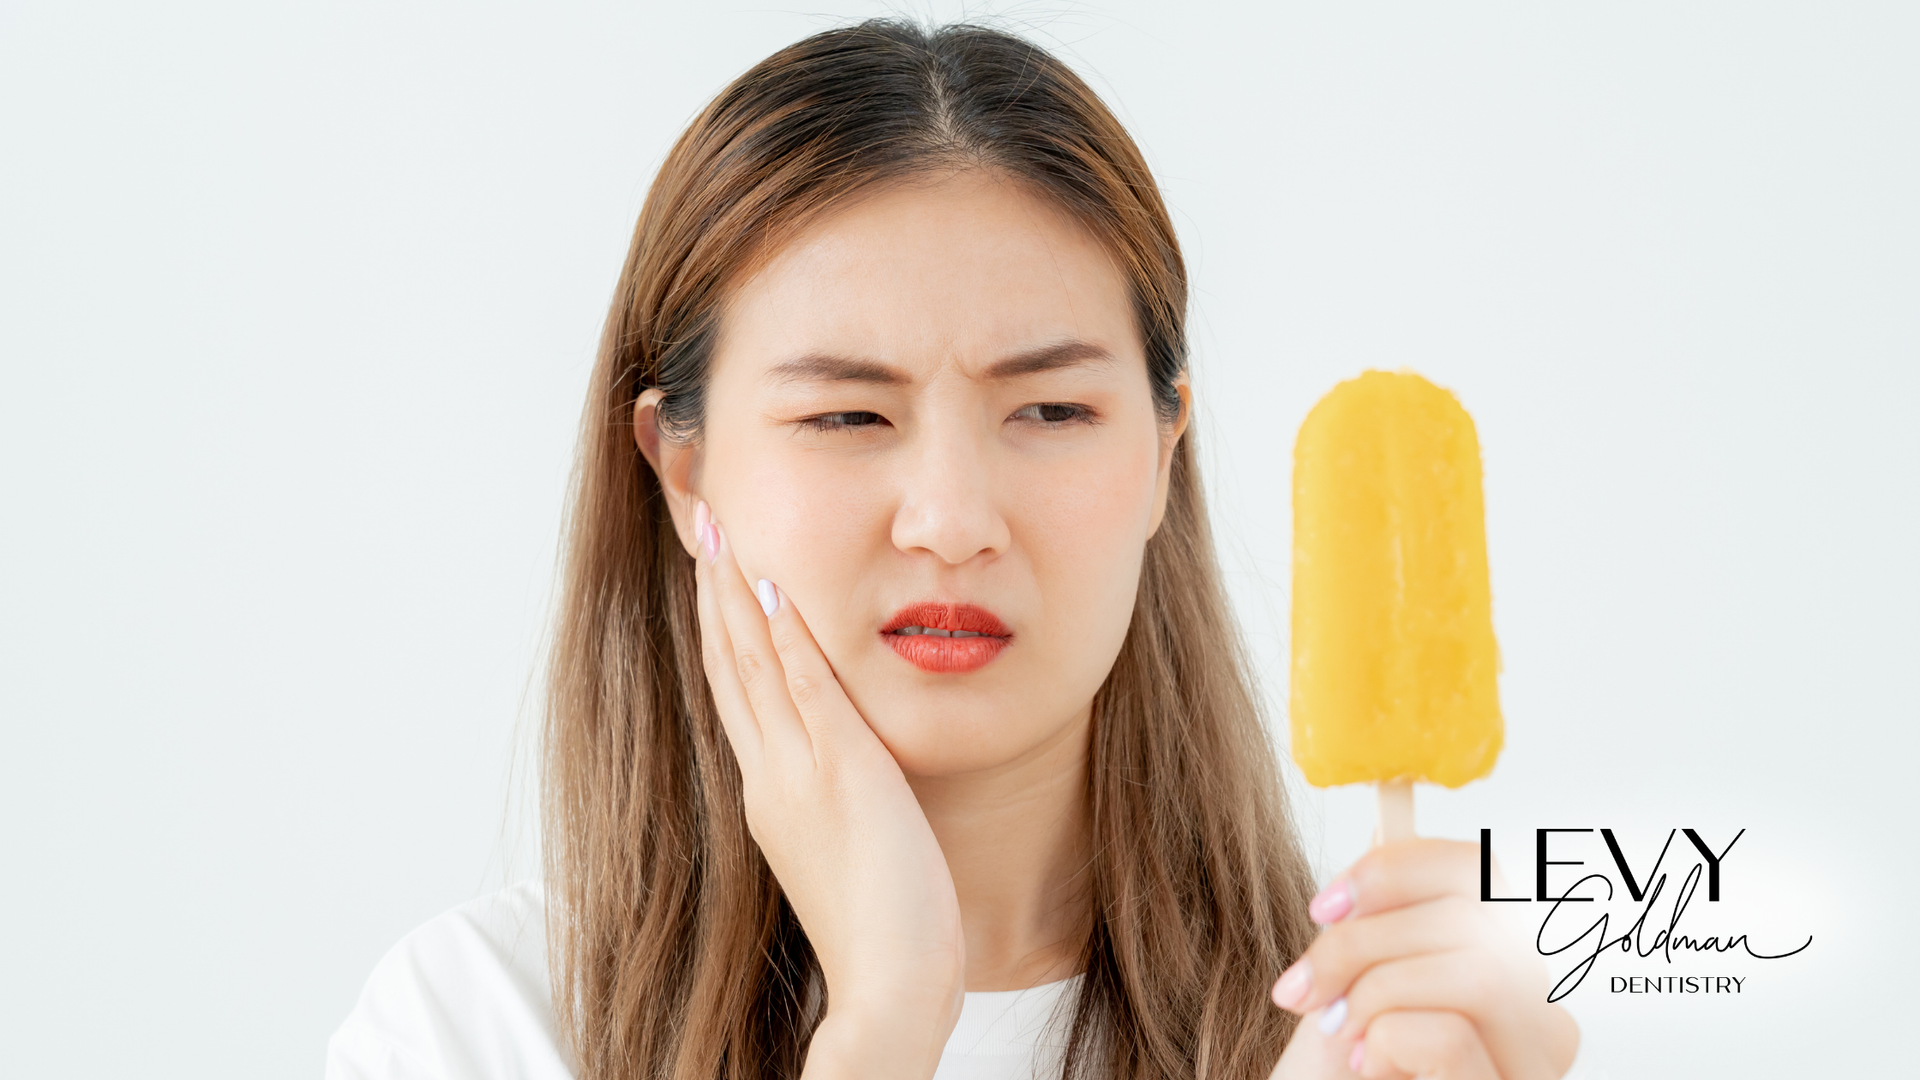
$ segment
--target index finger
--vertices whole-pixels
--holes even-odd
[[[763,752],[780,755],[812,754],[808,730],[790,694],[783,663],[771,640],[768,620],[761,600],[746,582],[729,539],[716,522],[708,525],[711,551],[703,582],[710,587],[716,618],[725,628],[728,649],[721,665],[731,669],[730,675],[719,676],[728,687],[740,690],[748,714],[757,725]]]
[[[1477,897],[1479,848],[1473,843],[1424,838],[1391,843],[1374,848],[1331,882],[1314,900],[1308,910],[1317,923],[1330,924],[1352,916],[1361,916],[1451,895]]]
[[[708,506],[703,500],[696,509],[696,533],[701,547],[696,558],[696,604],[706,680],[728,740],[744,769],[758,762],[762,750],[763,732],[733,662],[735,649],[716,593],[720,585],[715,580],[714,565],[719,545],[719,534],[711,522]]]
[[[830,664],[790,597],[772,581],[761,579],[756,590],[768,615],[769,633],[785,674],[788,692],[810,736],[818,759],[823,752],[831,758],[845,752],[851,746],[879,741],[846,694]]]

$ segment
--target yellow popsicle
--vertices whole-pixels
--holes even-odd
[[[1496,684],[1498,657],[1491,621],[1479,447],[1473,422],[1453,394],[1412,373],[1367,372],[1334,388],[1308,413],[1295,446],[1290,720],[1294,758],[1312,784],[1325,786],[1358,782],[1422,780],[1456,788],[1491,771],[1501,746],[1503,729]]]

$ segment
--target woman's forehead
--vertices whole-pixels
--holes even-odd
[[[977,169],[929,181],[891,184],[810,225],[734,290],[722,318],[714,361],[750,377],[810,356],[863,358],[912,367],[958,362],[962,367],[986,366],[1075,342],[1117,358],[1142,357],[1128,285],[1107,248],[1066,212],[1022,184]]]

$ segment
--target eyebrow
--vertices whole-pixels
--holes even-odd
[[[1084,364],[1112,364],[1116,358],[1103,347],[1084,341],[1072,340],[1042,347],[1005,358],[989,366],[985,374],[989,378],[1010,378]]]
[[[887,385],[903,385],[911,382],[911,377],[899,369],[874,361],[826,353],[810,353],[775,365],[768,371],[769,377],[782,382],[816,381],[829,382],[857,382]],[[1044,346],[1006,357],[991,364],[982,375],[989,379],[1008,379],[1083,364],[1112,364],[1115,358],[1105,348],[1085,341],[1072,340]]]
[[[769,370],[768,377],[781,382],[821,381],[826,382],[859,382],[894,385],[905,384],[912,380],[904,372],[877,362],[824,353],[811,353],[782,362]]]

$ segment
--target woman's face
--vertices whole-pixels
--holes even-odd
[[[1181,428],[1158,423],[1126,283],[1104,246],[1060,209],[1001,175],[973,170],[939,180],[893,184],[809,228],[734,292],[719,325],[702,436],[691,448],[655,450],[692,551],[688,507],[705,498],[749,578],[775,581],[807,623],[850,698],[909,776],[946,777],[1016,767],[1084,738],[1092,698],[1111,668],[1130,620],[1144,548],[1164,509],[1169,460]]]

